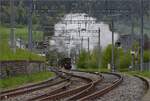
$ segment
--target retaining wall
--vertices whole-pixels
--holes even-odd
[[[31,61],[21,60],[17,60],[15,61],[0,61],[0,77],[3,78],[9,76],[14,76],[20,74],[29,74],[37,72],[44,71],[46,70],[46,66],[44,61]]]

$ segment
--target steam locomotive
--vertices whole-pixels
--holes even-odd
[[[71,63],[71,58],[62,58],[64,59],[60,59],[58,65],[59,63],[59,67],[69,70],[72,68]]]

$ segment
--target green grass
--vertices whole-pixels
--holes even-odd
[[[124,70],[126,71],[122,70],[118,70],[123,72],[120,73],[124,73],[130,75],[138,75],[143,76],[149,78],[150,78],[150,71],[142,71],[144,72],[136,71],[130,71]],[[90,68],[84,69],[79,68],[77,69],[82,70],[85,71],[83,70],[87,71],[98,72],[100,71],[101,72],[110,72],[110,70],[104,68],[96,69]]]
[[[0,43],[0,49],[1,47],[0,52],[0,60],[35,60],[44,61],[45,59],[45,57],[42,57],[30,52],[26,50],[24,50],[17,48],[16,53],[13,53],[7,42],[7,41],[2,40],[4,41]]]
[[[123,73],[131,75],[138,75],[143,76],[149,78],[150,78],[150,71],[145,71],[141,72],[137,71],[130,71],[126,72],[123,72]]]
[[[45,80],[55,75],[53,74],[55,73],[50,72],[46,71],[48,72],[43,72],[35,73],[27,75],[20,75],[13,77],[9,77],[4,79],[0,79],[0,88],[1,90],[5,90],[8,89],[13,88],[24,85],[28,83],[33,83]]]
[[[79,70],[83,71],[81,70],[85,71],[98,72],[111,72],[107,69],[103,68],[96,69],[98,68],[85,68],[87,69],[78,68],[78,70]]]
[[[11,48],[10,48],[8,44],[9,36],[10,31],[9,30],[11,29],[4,27],[0,26],[0,60],[34,60],[45,61],[45,57],[42,57],[30,52],[26,50],[23,50],[18,48],[16,49],[16,53],[13,53]],[[27,40],[27,36],[28,36],[27,32],[27,28],[25,27],[21,28],[17,28],[15,32],[16,33],[16,37],[17,37],[21,36],[26,42]],[[38,36],[37,40],[41,40],[39,39],[43,37],[42,36],[39,36],[43,34],[40,32],[36,32],[40,35]]]
[[[15,32],[16,38],[22,37],[21,38],[25,41],[29,40],[28,39],[28,29],[25,25],[24,27],[16,28],[14,32]],[[8,39],[10,34],[10,28],[4,26],[0,26],[0,35],[1,39]],[[39,31],[35,31],[37,32],[33,31],[33,40],[36,41],[36,40],[41,41],[43,37],[43,33]]]

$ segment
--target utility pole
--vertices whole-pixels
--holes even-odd
[[[12,49],[14,54],[15,52],[16,54],[16,49],[15,38],[15,34],[14,30],[15,26],[15,17],[14,13],[15,15],[14,6],[14,0],[10,0],[10,6],[11,12],[10,23],[11,27],[10,38],[10,46]]]
[[[100,27],[98,30],[98,69],[99,67],[100,68],[100,64],[100,60],[101,56],[100,57],[101,53],[100,54],[101,50],[100,39]],[[99,68],[99,71],[100,73],[100,71],[101,70]]]
[[[134,19],[132,14],[131,17],[131,36],[130,41],[131,39],[132,51],[133,49],[134,40],[133,42],[134,38],[134,36],[133,38],[134,34]]]
[[[31,52],[32,50],[32,45],[33,47],[32,38],[32,2],[33,4],[32,0],[30,0],[29,5],[29,13],[28,17],[29,15],[28,20],[28,48]]]
[[[114,22],[112,17],[111,29],[112,33],[112,59],[111,68],[112,72],[116,72],[115,71],[114,58]]]
[[[144,22],[143,24],[144,19],[143,8],[143,0],[140,0],[140,7],[141,5],[140,9],[141,8],[140,12],[141,18],[141,41],[140,39],[141,43],[141,47],[140,50],[141,48],[140,55],[140,70],[143,71],[143,34]]]
[[[81,33],[80,32],[81,25],[82,24],[78,23],[78,28],[79,38],[80,36]]]
[[[70,48],[71,42],[71,36],[69,36],[69,40],[68,49],[69,50],[68,53],[68,57],[71,57],[71,46]]]
[[[2,19],[1,15],[2,17],[1,11],[2,13],[2,1],[0,0],[0,25],[2,24],[2,20],[1,17]],[[0,41],[2,37],[1,34],[0,32],[0,34]],[[0,64],[0,66],[1,66],[1,65]]]
[[[134,32],[134,18],[132,14],[131,16],[131,33],[133,36]]]
[[[89,47],[90,48],[89,44],[90,40],[88,36],[88,54],[90,51]]]
[[[69,42],[65,43],[67,44],[67,56],[70,57],[70,50],[71,52],[70,47],[71,40],[70,35],[67,40]]]
[[[1,18],[2,13],[1,15],[2,10],[1,12],[2,8],[2,3],[1,2],[3,1],[0,0],[0,26],[2,22],[1,23],[2,19],[1,20],[2,16]]]
[[[83,37],[82,35],[81,42],[81,51],[83,48]]]

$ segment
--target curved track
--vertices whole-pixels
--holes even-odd
[[[103,77],[102,76],[98,76],[101,78],[94,80],[89,77],[81,76],[82,75],[77,75],[73,73],[66,73],[69,75],[73,77],[76,77],[81,78],[88,81],[88,83],[82,86],[78,87],[74,89],[66,90],[68,91],[63,91],[59,93],[53,95],[45,96],[46,97],[39,100],[38,101],[53,100],[58,100],[63,99],[70,96],[75,96],[73,95],[80,97],[78,96],[83,96],[83,94],[88,92],[93,89],[95,85],[99,82],[103,80]],[[100,74],[93,73],[92,74],[98,75]]]
[[[46,81],[35,84],[30,85],[18,88],[10,90],[4,91],[0,93],[0,98],[1,100],[10,98],[11,97],[12,97],[24,94],[30,92],[36,91],[37,90],[44,89],[44,88],[52,86],[66,81],[67,80],[69,79],[59,79],[58,75],[57,77],[55,77],[49,80],[46,80]]]
[[[11,97],[15,97],[19,95],[22,95],[28,92],[32,92],[37,90],[41,90],[55,85],[59,85],[58,87],[52,90],[49,90],[46,94],[45,92],[35,96],[31,96],[25,100],[29,101],[33,101],[36,100],[40,101],[51,100],[55,100],[76,101],[76,100],[83,101],[94,99],[103,95],[110,91],[119,85],[123,80],[122,76],[118,74],[114,73],[98,73],[83,71],[73,70],[68,72],[60,71],[57,70],[53,72],[58,72],[55,74],[60,74],[57,76],[62,77],[64,78],[60,80],[56,80],[59,78],[57,77],[52,79],[36,84],[18,88],[13,90],[6,91],[1,93],[0,97],[3,99]],[[77,78],[85,82],[85,81],[87,82],[82,85],[77,85],[77,83],[75,88],[72,83],[73,81],[72,77],[73,78]],[[111,76],[114,76],[115,78],[109,81],[110,82],[105,82],[107,78],[107,77],[104,76],[107,75],[111,78]],[[79,82],[81,82],[80,80]]]
[[[39,83],[33,84],[26,86],[21,87],[14,89],[4,91],[3,90],[0,94],[4,94],[16,91],[29,88],[43,84],[45,84],[45,83],[53,81],[53,80],[58,78],[59,77],[55,77],[49,80],[43,81]]]
[[[87,84],[77,88],[65,91],[52,95],[46,96],[46,97],[39,100],[40,101],[57,100],[74,101],[78,100],[81,101],[92,99],[94,99],[101,96],[106,93],[118,86],[123,80],[122,76],[118,74],[114,73],[103,73],[102,75],[104,74],[115,76],[116,78],[111,81],[107,83],[105,82],[101,82],[106,78],[102,76],[101,75],[101,74],[94,73],[92,72],[80,71],[74,70],[76,71],[72,71],[73,73],[69,75],[73,76],[77,77],[77,76],[74,72],[90,73],[91,74],[99,75],[102,78],[97,79],[93,79],[88,77],[85,79],[89,79],[89,82]],[[99,84],[101,87],[101,89],[96,90],[96,86]],[[80,75],[80,77],[84,78],[86,77],[82,75],[82,76]],[[102,85],[100,84],[103,83]]]
[[[80,100],[78,101],[86,101],[91,99],[92,100],[93,100],[107,93],[116,87],[120,84],[121,84],[122,80],[123,82],[123,77],[121,75],[114,73],[106,73],[106,72],[101,75],[105,74],[112,75],[113,75],[117,77],[117,79],[115,79],[112,81],[105,83],[105,82],[99,85],[101,87],[97,88],[99,89],[94,92],[88,95],[81,98],[77,98]],[[76,100],[72,98],[71,100]],[[105,77],[104,78],[105,80]]]
[[[69,82],[67,83],[66,83],[62,86],[61,86],[56,89],[51,91],[51,92],[43,94],[39,96],[34,97],[27,100],[30,101],[39,100],[45,97],[45,96],[52,95],[56,94],[63,91],[67,89],[67,87],[71,85],[71,83]]]
[[[143,77],[138,75],[133,75],[136,77],[140,79],[145,83],[146,87],[146,94],[147,92],[150,88],[149,81],[148,83],[147,79]]]

